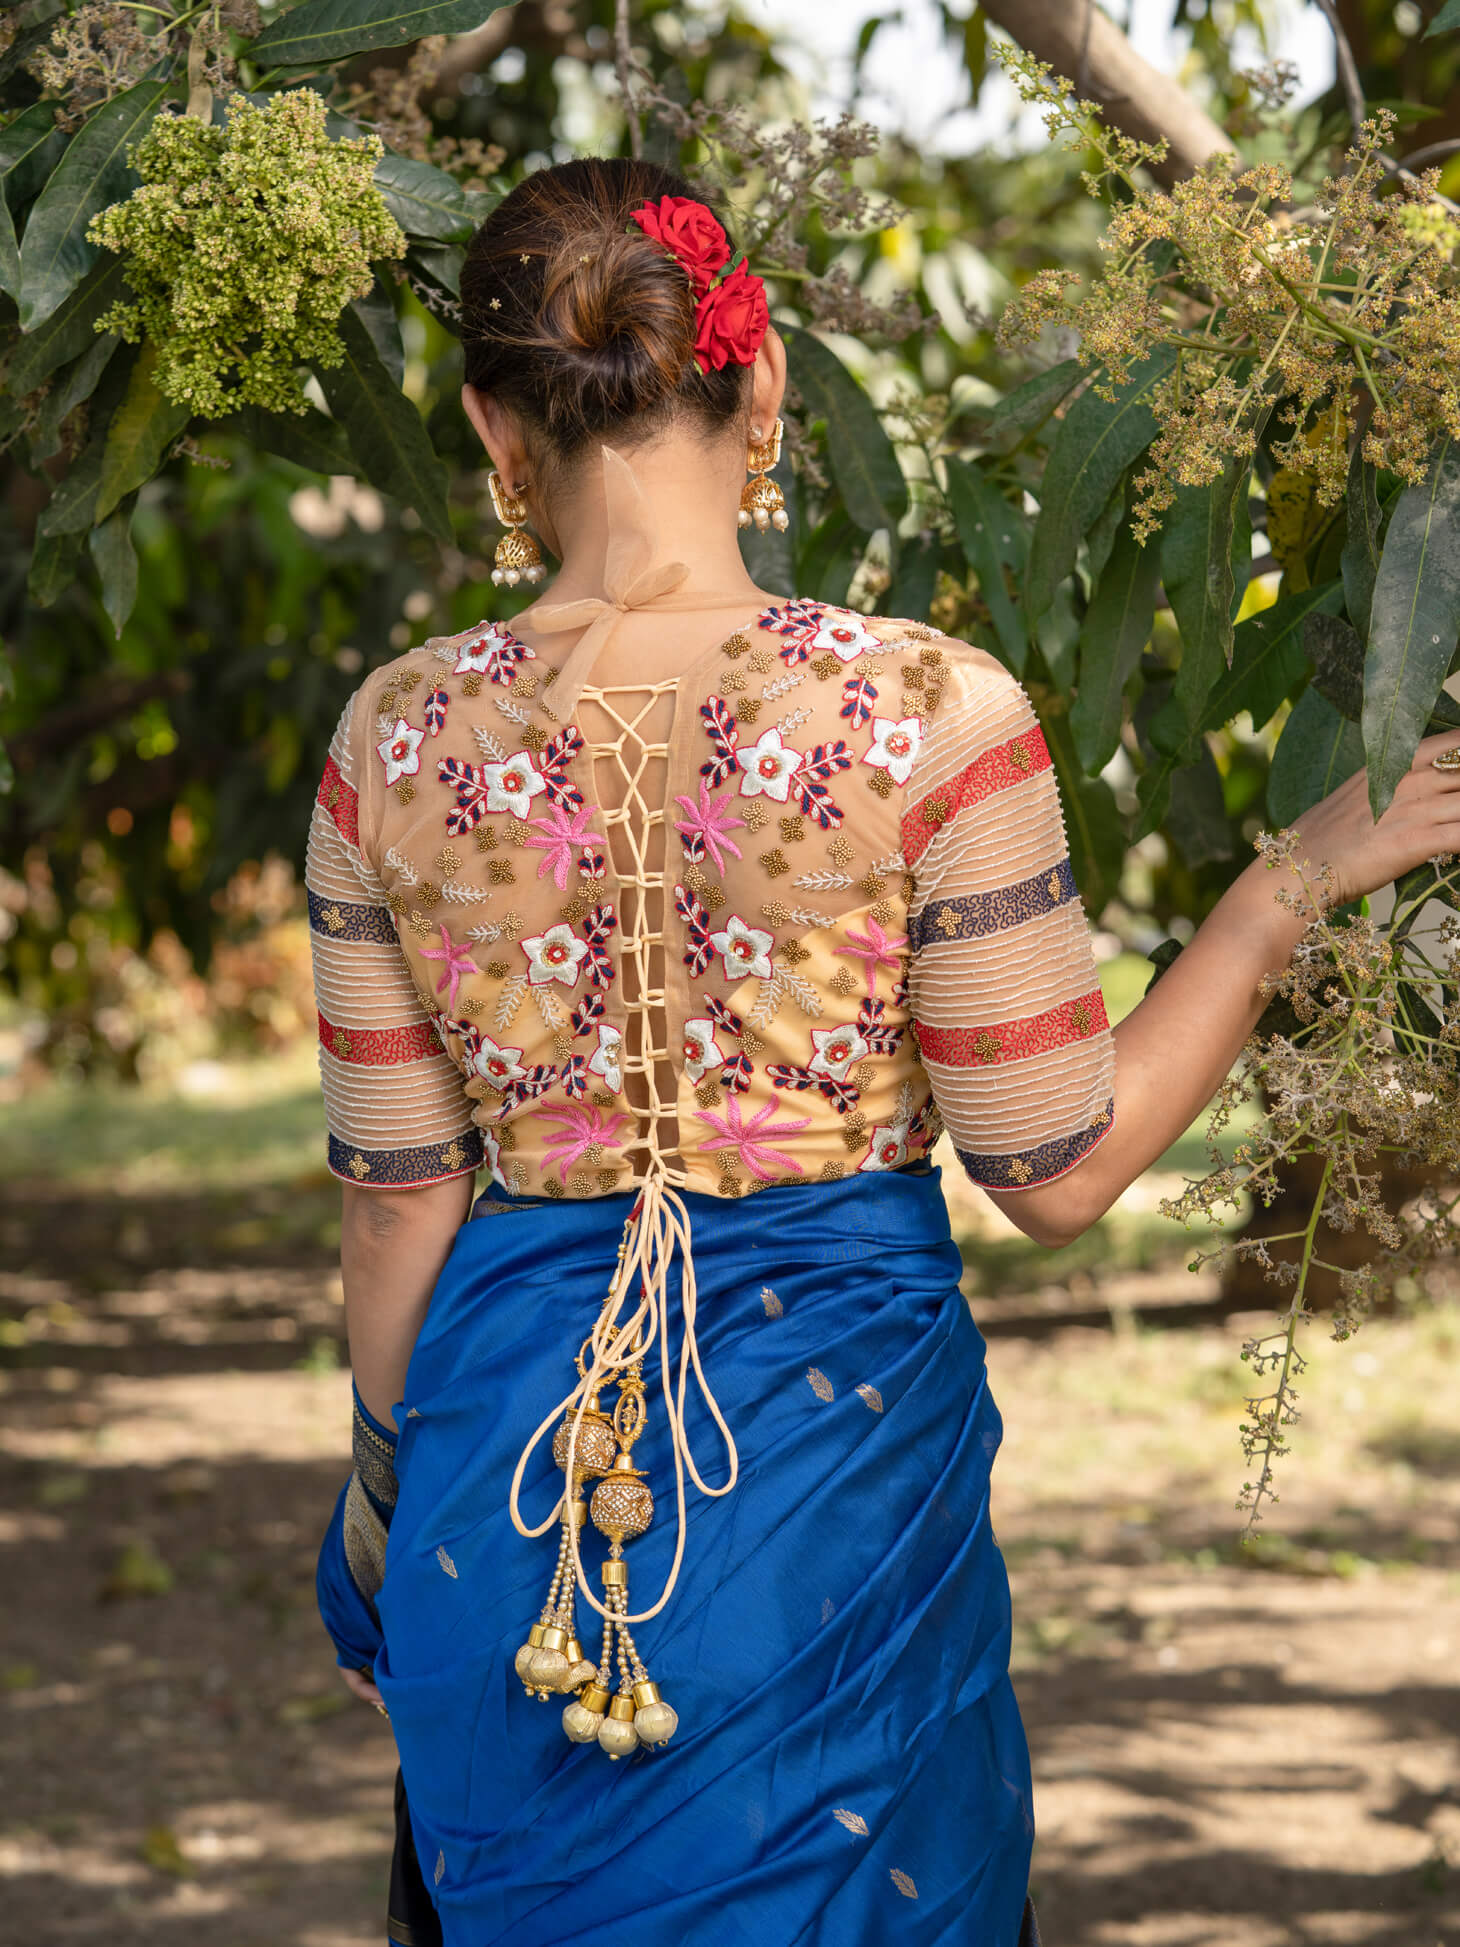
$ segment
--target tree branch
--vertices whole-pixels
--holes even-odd
[[[1149,142],[1165,139],[1169,146],[1167,161],[1152,172],[1168,184],[1190,174],[1216,152],[1235,153],[1235,143],[1180,84],[1148,62],[1093,0],[983,0],[983,13],[1027,51],[1050,64],[1056,72],[1077,79],[1080,91],[1100,104],[1108,122],[1133,138]]]

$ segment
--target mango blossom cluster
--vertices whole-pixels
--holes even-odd
[[[271,96],[261,107],[235,92],[222,127],[189,115],[163,114],[155,120],[129,157],[142,181],[129,197],[97,213],[87,238],[124,257],[133,301],[119,300],[97,320],[97,330],[115,330],[132,343],[146,336],[157,348],[156,382],[162,394],[204,416],[219,416],[247,404],[302,414],[308,407],[295,370],[305,361],[336,367],[344,356],[336,325],[344,305],[373,287],[372,262],[404,256],[407,241],[372,180],[384,146],[376,134],[333,141],[326,133],[326,103],[316,91],[304,88]]]

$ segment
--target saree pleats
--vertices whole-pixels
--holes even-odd
[[[689,1492],[684,1566],[667,1607],[635,1635],[681,1726],[670,1745],[616,1762],[563,1736],[561,1705],[526,1698],[511,1661],[543,1599],[557,1544],[517,1533],[507,1511],[507,1484],[526,1436],[573,1384],[572,1352],[592,1327],[611,1272],[629,1195],[573,1203],[488,1195],[462,1229],[436,1288],[398,1409],[397,1498],[377,1607],[384,1638],[374,1668],[396,1735],[417,1851],[450,1947],[560,1947],[612,1937],[618,1947],[943,1947],[1017,1947],[1025,1908],[1032,1826],[1027,1748],[1008,1675],[1009,1587],[989,1520],[989,1477],[1002,1433],[935,1171],[919,1169],[762,1191],[748,1204],[691,1194],[700,1358],[741,1454],[738,1485],[720,1500]],[[659,1395],[657,1349],[648,1364],[650,1422],[633,1453],[657,1494],[655,1525],[627,1548],[635,1611],[655,1601],[673,1557],[675,1517],[670,1445]],[[528,1520],[549,1514],[563,1482],[544,1441],[523,1479]],[[725,1478],[715,1426],[691,1391],[685,1428],[707,1482]],[[596,1661],[600,1621],[579,1598],[580,1637]],[[582,1552],[594,1593],[605,1547],[586,1529]]]

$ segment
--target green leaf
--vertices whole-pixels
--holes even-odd
[[[1427,27],[1423,38],[1428,38],[1440,33],[1460,28],[1460,0],[1446,0],[1446,3]]]
[[[353,458],[341,424],[312,406],[306,415],[273,412],[251,404],[210,423],[215,429],[241,437],[254,447],[276,455],[324,476],[354,472]]]
[[[135,603],[138,580],[138,561],[131,535],[131,525],[137,499],[134,492],[106,519],[91,530],[87,538],[90,551],[101,578],[103,605],[119,638]]]
[[[1137,787],[1142,809],[1132,837],[1138,840],[1163,821],[1169,803],[1172,780],[1183,766],[1197,760],[1205,733],[1221,728],[1244,710],[1250,712],[1255,729],[1261,729],[1302,680],[1308,665],[1303,644],[1304,623],[1312,613],[1336,611],[1342,600],[1342,586],[1336,578],[1319,588],[1300,590],[1240,624],[1235,631],[1233,661],[1209,694],[1204,714],[1195,729],[1187,725],[1179,706],[1169,697],[1151,712],[1146,722],[1147,766]]]
[[[1318,612],[1307,616],[1303,630],[1304,650],[1314,670],[1313,685],[1349,721],[1360,722],[1363,708],[1365,650],[1358,632],[1346,618],[1338,614]]]
[[[887,592],[882,612],[889,616],[925,621],[934,596],[943,550],[941,538],[935,534],[921,533],[905,542],[900,552],[897,572]]]
[[[465,242],[476,227],[460,185],[443,170],[387,149],[378,162],[373,178],[392,216],[408,235],[444,242]]]
[[[169,85],[167,75],[156,70],[98,110],[73,139],[32,207],[21,246],[20,322],[23,331],[32,330],[55,312],[102,255],[101,247],[86,240],[85,231],[95,213],[126,196],[140,180],[127,161],[126,150],[138,141],[155,115]]]
[[[1088,595],[1092,596],[1103,574],[1116,539],[1126,521],[1126,481],[1121,481],[1117,486],[1105,508],[1088,531],[1085,540]]]
[[[313,366],[333,414],[341,423],[362,473],[373,486],[415,509],[430,532],[445,543],[453,538],[448,511],[446,469],[432,447],[417,407],[391,382],[364,324],[349,306],[339,317],[339,331],[345,357],[339,366]]]
[[[20,283],[20,260],[18,243],[11,213],[4,197],[0,194],[0,290],[13,297],[18,294]]]
[[[459,246],[427,244],[414,244],[408,252],[405,262],[408,269],[413,269],[454,298],[460,299],[460,273],[465,260],[465,250]]]
[[[404,352],[399,319],[390,287],[377,275],[374,285],[366,296],[351,301],[351,307],[364,324],[377,354],[397,391],[401,388],[404,372]]]
[[[120,341],[116,334],[108,333],[99,336],[56,380],[40,405],[28,436],[31,465],[50,457],[60,449],[60,425],[75,406],[92,395]]]
[[[1233,651],[1233,597],[1235,589],[1232,544],[1239,499],[1247,493],[1251,469],[1250,459],[1230,457],[1218,479],[1202,487],[1177,487],[1174,505],[1164,518],[1160,550],[1161,573],[1181,637],[1182,651],[1173,694],[1188,723],[1195,726],[1203,716],[1208,694],[1223,672],[1230,668]]]
[[[990,612],[1001,658],[1014,675],[1022,675],[1027,663],[1028,642],[1023,618],[1006,585],[1004,567],[1013,568],[1016,577],[1023,564],[1027,540],[1023,514],[1014,508],[977,463],[951,459],[946,462],[948,497],[960,546],[976,576],[981,597]]]
[[[1151,442],[1157,427],[1149,401],[1152,388],[1170,371],[1176,356],[1175,349],[1163,348],[1132,367],[1131,377],[1112,405],[1088,387],[1072,405],[1057,430],[1040,484],[1040,510],[1030,547],[1023,593],[1028,627],[1052,604],[1055,585],[1073,570],[1081,538],[1102,513],[1123,474]]]
[[[1055,767],[1074,875],[1088,913],[1096,920],[1117,887],[1126,845],[1124,826],[1113,792],[1103,779],[1084,776],[1070,734],[1068,717],[1053,712],[1041,722]]]
[[[806,538],[797,558],[794,586],[804,598],[838,606],[843,604],[864,551],[864,537],[842,510],[838,509],[827,515]]]
[[[1124,709],[1123,690],[1152,631],[1160,562],[1157,548],[1136,543],[1129,524],[1120,530],[1085,617],[1080,636],[1078,688],[1069,720],[1081,766],[1090,773],[1101,771],[1119,745]]]
[[[303,0],[270,23],[246,51],[250,60],[264,66],[287,66],[331,63],[356,53],[401,45],[433,34],[460,34],[480,26],[505,0],[389,0]]]
[[[864,389],[822,341],[804,328],[786,325],[779,328],[788,345],[791,374],[811,414],[824,418],[830,471],[850,517],[865,533],[887,528],[895,543],[897,525],[908,505],[906,484],[894,450],[876,410]]]
[[[1434,449],[1426,480],[1402,491],[1392,514],[1374,586],[1365,670],[1362,726],[1372,812],[1377,819],[1391,801],[1400,778],[1407,770],[1450,665],[1460,627],[1460,444],[1446,436]]]
[[[121,258],[108,256],[40,326],[16,339],[5,377],[6,389],[14,396],[23,396],[36,388],[59,366],[82,353],[98,337],[93,324],[112,303],[128,294]]]
[[[1008,435],[1022,434],[1042,424],[1073,388],[1086,369],[1077,358],[1070,358],[1034,375],[1008,394],[995,405],[981,431],[982,441],[991,445]]]
[[[1201,741],[1194,761],[1182,765],[1172,776],[1169,807],[1161,824],[1179,851],[1186,865],[1193,870],[1207,863],[1232,857],[1231,827],[1226,814],[1221,777],[1209,746]]]
[[[1424,1060],[1436,1051],[1435,1046],[1442,1038],[1444,1025],[1413,982],[1401,979],[1396,986],[1397,1011],[1392,1026],[1396,1045],[1400,1052]]]
[[[1363,459],[1361,443],[1355,447],[1350,463],[1346,493],[1346,535],[1340,560],[1347,612],[1360,637],[1366,639],[1370,624],[1372,597],[1381,554],[1380,539],[1381,513],[1377,495],[1377,470]]]
[[[13,211],[34,198],[71,139],[56,126],[54,119],[56,104],[52,99],[31,104],[0,130],[0,176],[3,180],[4,196]]]
[[[109,423],[93,518],[98,523],[105,520],[123,498],[157,473],[167,450],[193,416],[189,403],[169,400],[158,390],[153,377],[159,354],[152,339],[145,339],[130,375],[126,395]]]
[[[49,607],[75,579],[83,545],[83,530],[37,536],[27,576],[27,592],[38,607]]]
[[[1347,720],[1311,685],[1299,698],[1281,732],[1269,775],[1267,796],[1269,817],[1278,828],[1289,824],[1364,766],[1364,744],[1358,727]]]

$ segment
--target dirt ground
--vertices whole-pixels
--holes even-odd
[[[1312,1369],[1273,1534],[1256,1554],[1236,1548],[1242,1318],[1210,1322],[1215,1287],[1189,1274],[1174,1230],[1158,1250],[1101,1249],[1090,1266],[1043,1284],[1027,1268],[1003,1295],[975,1297],[1007,1433],[996,1469],[995,1526],[1014,1580],[1017,1680],[1034,1755],[1039,1826],[1034,1888],[1049,1947],[1460,1947],[1460,1410],[1460,1311],[1372,1323],[1346,1347],[1311,1334]],[[206,1156],[181,1110],[158,1119],[177,1166],[120,1175],[105,1192],[61,1164],[61,1125],[37,1123],[11,1163],[0,1227],[0,1565],[6,1581],[0,1643],[0,1935],[27,1946],[347,1947],[382,1941],[394,1756],[386,1722],[347,1697],[313,1608],[316,1539],[347,1468],[348,1383],[333,1257],[334,1186],[294,1164],[284,1109],[268,1123],[282,1150],[232,1154],[215,1115]],[[963,1204],[973,1286],[1010,1242]],[[97,1116],[91,1162],[104,1175],[111,1134]]]

